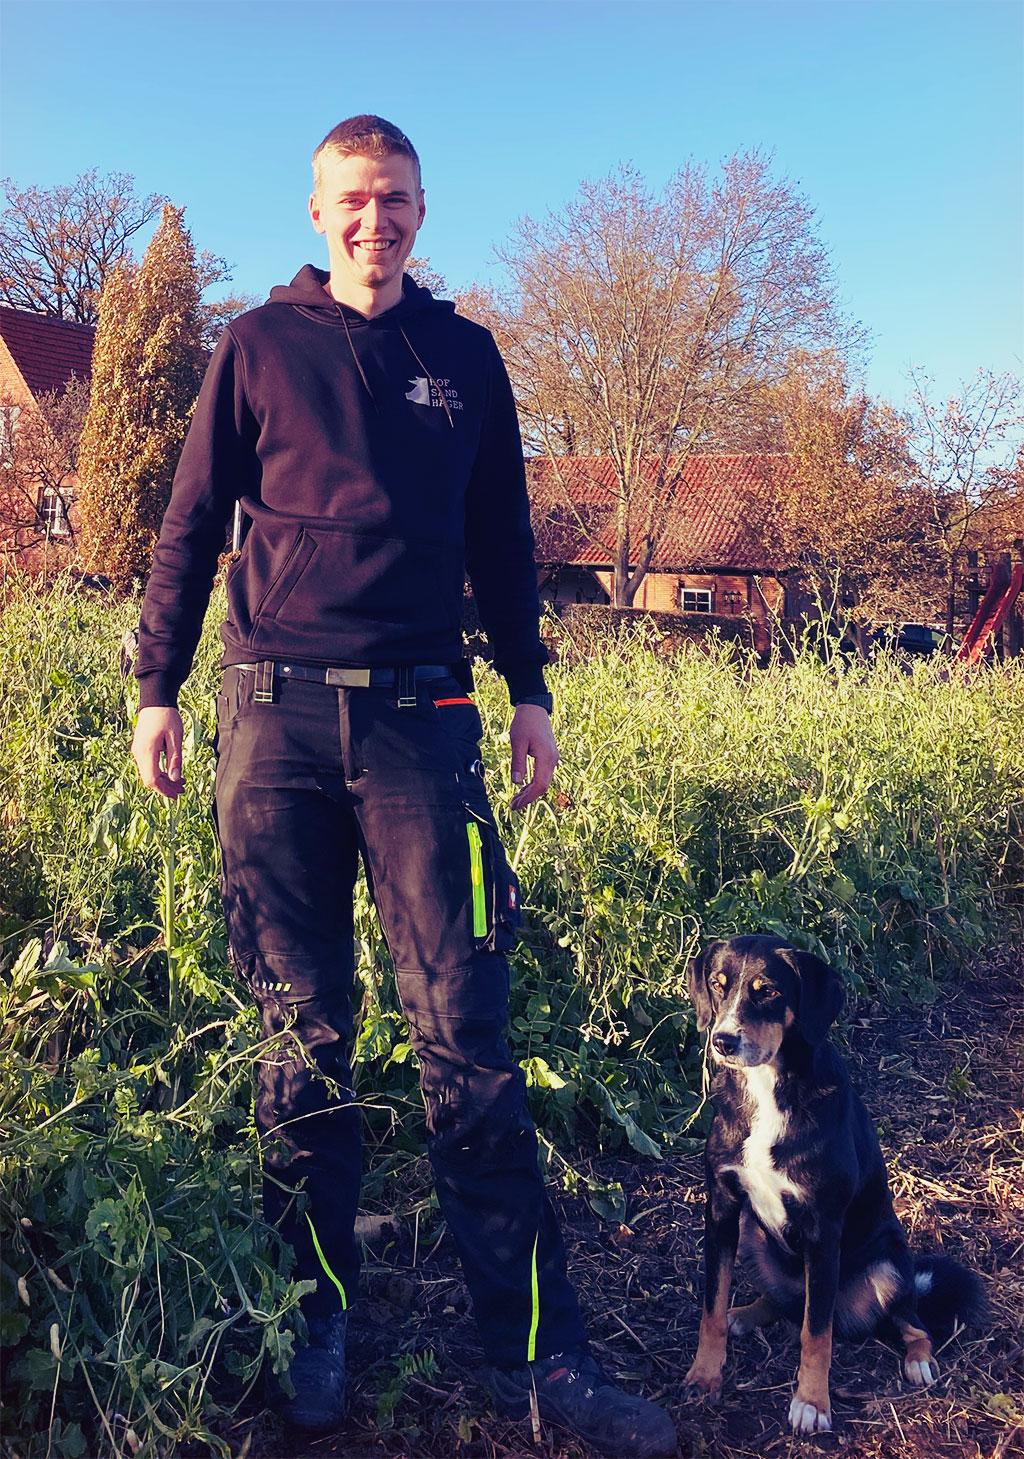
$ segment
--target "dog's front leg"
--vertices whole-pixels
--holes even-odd
[[[829,1390],[833,1317],[838,1288],[841,1227],[838,1223],[823,1223],[814,1239],[808,1243],[805,1255],[805,1305],[801,1339],[801,1356],[796,1393],[790,1405],[789,1420],[794,1431],[806,1433],[832,1430]]]
[[[723,1369],[726,1355],[729,1295],[738,1242],[740,1203],[716,1181],[709,1184],[705,1210],[704,1295],[698,1347],[694,1361],[684,1380],[686,1395],[692,1399],[704,1397],[715,1399],[721,1393]]]

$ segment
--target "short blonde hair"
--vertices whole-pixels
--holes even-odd
[[[413,162],[418,187],[422,187],[420,163],[416,151],[408,137],[391,123],[376,115],[362,114],[343,120],[329,132],[315,150],[312,159],[315,190],[319,190],[322,179],[321,159],[324,153],[345,156],[350,155],[379,158],[395,154],[408,157]]]

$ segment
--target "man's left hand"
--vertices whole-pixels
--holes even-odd
[[[510,729],[512,755],[511,764],[511,778],[514,786],[522,786],[511,799],[511,808],[517,810],[524,809],[544,794],[550,783],[560,755],[552,731],[550,717],[545,709],[539,705],[523,704],[517,707]],[[528,771],[528,759],[533,761],[533,777],[524,785]]]

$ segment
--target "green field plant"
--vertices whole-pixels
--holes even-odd
[[[138,605],[82,592],[67,583],[43,595],[11,596],[0,619],[0,1044],[0,1280],[5,1442],[18,1459],[230,1451],[227,1415],[253,1397],[261,1366],[287,1367],[301,1289],[260,1213],[250,1090],[261,1030],[228,969],[210,805],[219,602],[215,602],[184,702],[187,791],[173,808],[140,789],[127,756],[136,695],[118,660]],[[624,1219],[622,1191],[584,1175],[586,1153],[631,1148],[643,1158],[690,1147],[701,1131],[702,1063],[685,989],[686,963],[702,940],[743,931],[776,931],[840,967],[852,996],[888,1003],[935,998],[981,947],[1019,932],[1024,874],[1024,670],[1017,664],[963,674],[945,662],[828,664],[811,652],[759,669],[733,645],[688,645],[670,658],[628,635],[566,654],[551,671],[562,760],[551,793],[521,817],[508,813],[507,695],[486,665],[477,674],[492,799],[524,891],[525,933],[513,959],[512,1047],[526,1074],[550,1179],[581,1191],[603,1217]],[[415,1065],[385,949],[362,885],[357,900],[359,999],[355,1084],[367,1138],[366,1208],[387,1210],[399,1191],[423,1241],[434,1240]]]

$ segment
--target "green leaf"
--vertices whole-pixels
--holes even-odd
[[[614,1122],[623,1128],[629,1143],[637,1152],[657,1160],[662,1158],[661,1151],[654,1141],[640,1129],[633,1117],[619,1107],[607,1087],[593,1080],[594,1087],[598,1092],[605,1109]]]
[[[32,1348],[20,1355],[12,1368],[12,1375],[19,1382],[24,1384],[31,1391],[52,1391],[57,1368],[57,1361],[48,1347],[46,1348]]]
[[[588,1179],[586,1183],[587,1201],[593,1211],[604,1220],[618,1224],[624,1221],[626,1212],[626,1199],[620,1182],[602,1183]]]
[[[120,1203],[110,1198],[104,1198],[96,1203],[90,1211],[86,1219],[85,1230],[86,1237],[91,1241],[95,1241],[100,1233],[116,1225],[121,1215],[121,1207]]]

